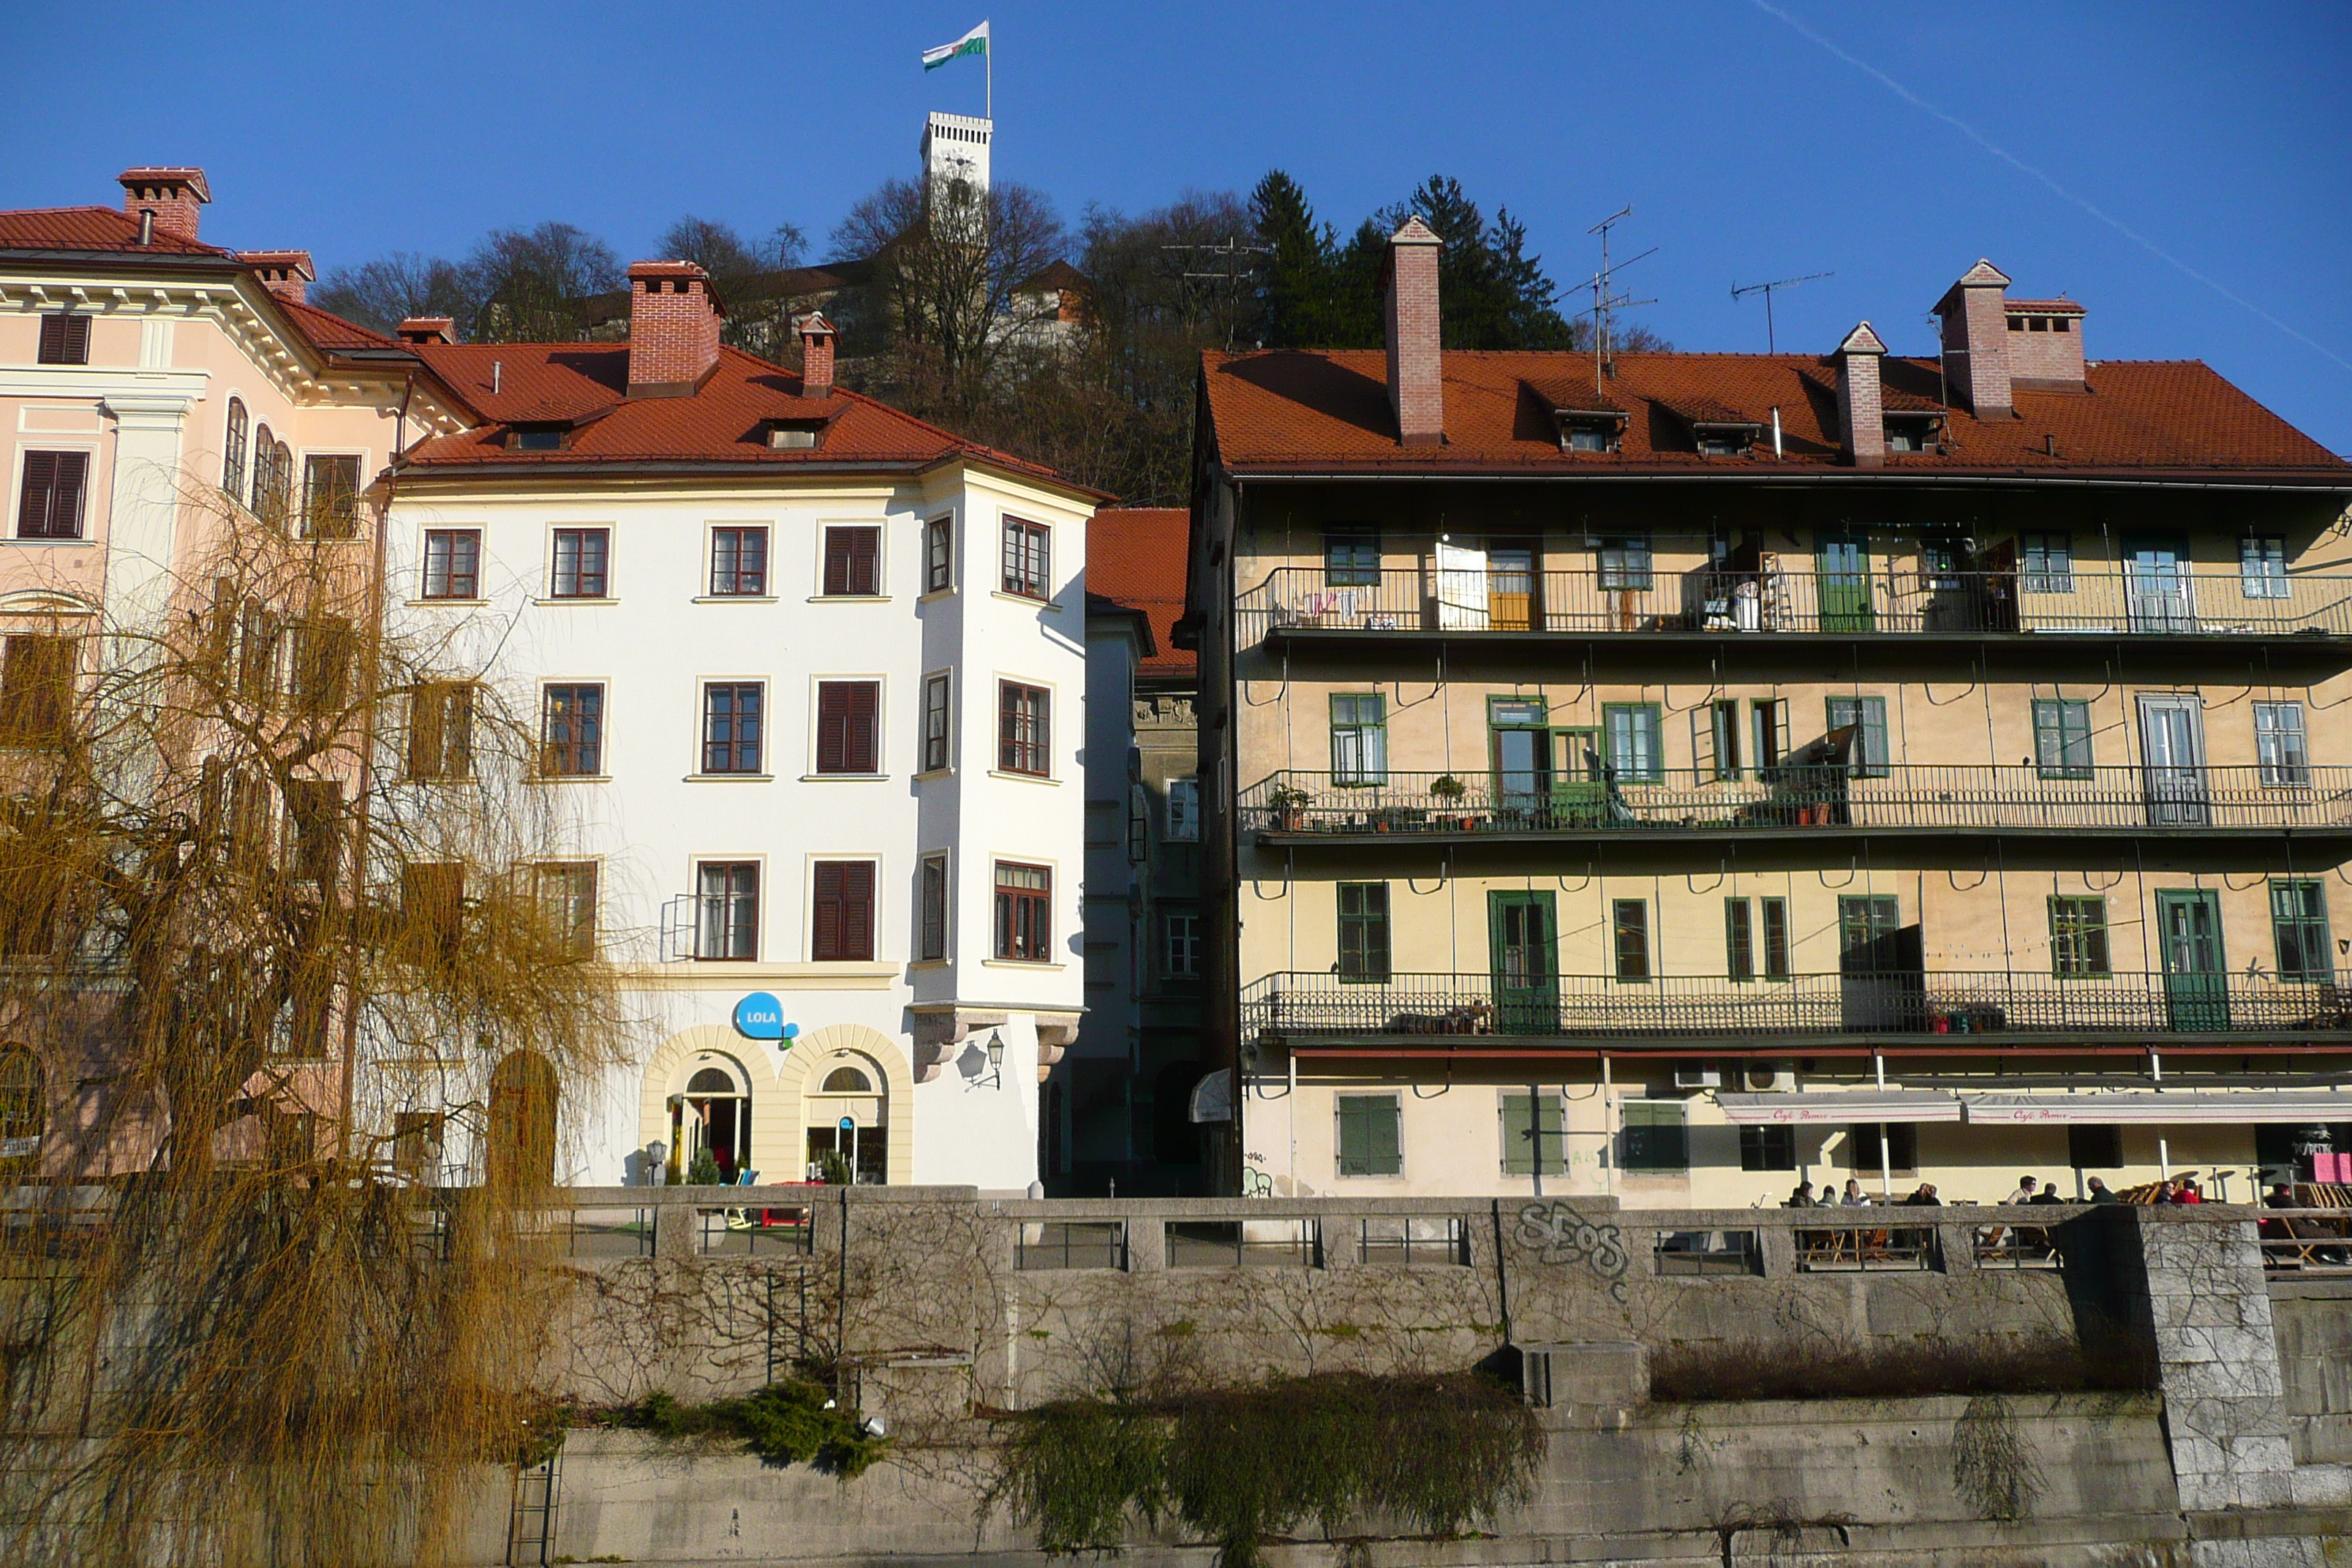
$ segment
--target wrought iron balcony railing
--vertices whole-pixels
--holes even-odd
[[[1244,831],[1300,837],[1736,834],[1780,829],[1927,832],[1961,830],[2083,832],[2171,828],[2352,832],[2352,768],[2301,765],[2192,767],[2095,766],[2050,777],[2035,765],[1895,765],[1874,771],[1845,765],[1795,765],[1718,774],[1716,770],[1663,769],[1649,777],[1622,777],[1618,769],[1587,766],[1572,778],[1562,773],[1276,773],[1244,792],[1237,804]]]
[[[1661,976],[1643,983],[1590,974],[1545,974],[1525,968],[1488,973],[1402,973],[1352,980],[1336,973],[1279,972],[1252,982],[1240,999],[1244,1033],[1293,1037],[1497,1036],[1745,1042],[1761,1046],[1836,1036],[2041,1036],[2256,1035],[2352,1037],[2352,996],[2339,973],[2285,980],[2273,975],[2115,973],[2067,976],[2014,972],[1814,973],[1736,982],[1720,976]]]
[[[1945,572],[1875,563],[1849,571],[1824,570],[1811,557],[1791,557],[1760,570],[1440,569],[1433,564],[1346,574],[1339,578],[1322,567],[1280,567],[1236,601],[1241,647],[1289,631],[1632,634],[1650,633],[1904,635],[2352,635],[2352,575],[2291,574],[2182,563],[2077,564],[2063,569]]]

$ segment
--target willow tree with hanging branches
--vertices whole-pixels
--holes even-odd
[[[528,1448],[555,1287],[534,1210],[557,1165],[555,1102],[585,1093],[633,1036],[562,859],[572,832],[537,787],[534,724],[456,655],[469,627],[429,642],[386,635],[378,585],[380,509],[345,496],[278,523],[191,486],[183,510],[202,543],[153,594],[10,630],[0,683],[0,1562],[294,1563],[430,1562],[445,1554],[470,1492]]]

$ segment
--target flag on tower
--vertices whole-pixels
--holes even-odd
[[[986,57],[989,53],[989,22],[984,21],[951,44],[926,49],[922,55],[922,65],[927,71],[937,68],[958,58],[968,56]]]

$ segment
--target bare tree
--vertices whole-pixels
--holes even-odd
[[[550,1276],[521,1217],[553,1171],[557,1100],[583,1093],[634,1037],[608,971],[534,867],[561,857],[571,837],[524,783],[536,762],[532,725],[443,646],[382,635],[366,521],[342,496],[281,524],[190,483],[188,505],[212,514],[166,603],[103,626],[62,618],[45,637],[12,632],[0,853],[0,1021],[35,1083],[33,1150],[11,1144],[0,1265],[0,1560],[24,1563],[429,1562],[478,1467],[520,1454],[551,1313]],[[470,1150],[474,1184],[456,1201],[435,1195],[446,1160]]]
[[[703,267],[713,278],[724,280],[751,277],[801,266],[806,252],[806,237],[798,226],[785,221],[762,239],[748,240],[729,223],[688,215],[672,224],[656,243],[662,258],[691,260]]]
[[[1028,186],[999,183],[982,194],[961,180],[928,184],[893,179],[856,204],[835,232],[832,244],[841,256],[870,259],[874,271],[868,292],[897,359],[896,378],[907,384],[967,392],[986,376],[1007,341],[1015,289],[1060,256],[1066,236],[1048,197]]]
[[[459,264],[414,252],[400,251],[359,266],[334,268],[310,295],[310,301],[324,310],[388,334],[409,317],[446,316],[460,323],[470,323],[482,300],[475,280]]]
[[[625,286],[624,268],[608,243],[571,225],[549,221],[530,229],[495,229],[479,243],[466,265],[481,301],[469,335],[479,341],[552,342],[576,339],[587,323],[584,306],[591,298],[619,291]]]

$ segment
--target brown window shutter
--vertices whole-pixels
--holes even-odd
[[[842,889],[846,864],[836,862],[819,862],[815,865],[813,910],[812,958],[817,961],[835,961],[843,957],[842,947],[843,924]]]
[[[846,714],[849,688],[840,683],[821,683],[819,689],[817,769],[818,773],[837,773],[849,771],[845,763]]]
[[[841,936],[844,959],[871,961],[874,956],[874,863],[862,861],[843,864],[842,921]]]
[[[45,537],[47,531],[47,521],[56,484],[58,453],[31,451],[26,453],[19,510],[17,532],[19,537]]]
[[[844,595],[853,592],[849,586],[850,566],[850,530],[833,529],[826,531],[824,593],[827,595]]]
[[[874,684],[862,682],[845,686],[849,705],[845,750],[845,772],[869,773],[877,771],[877,698],[878,689]]]
[[[878,593],[878,529],[862,528],[848,531],[850,563],[848,593],[871,596]]]

